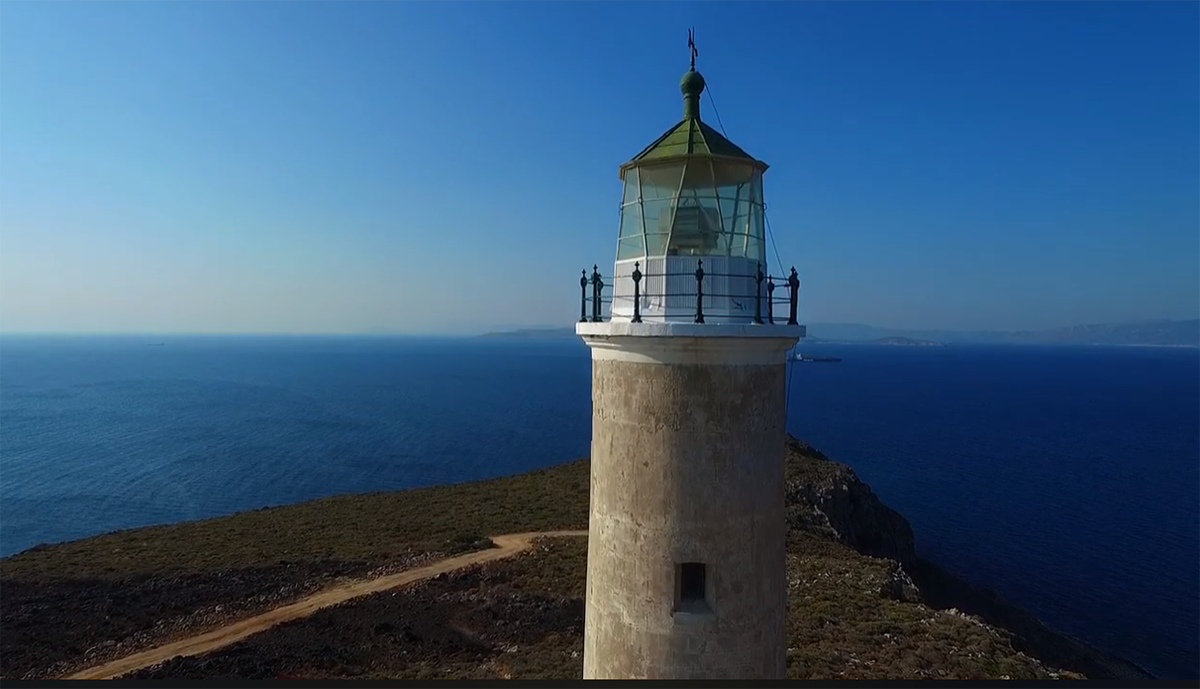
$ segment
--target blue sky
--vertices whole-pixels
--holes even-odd
[[[729,137],[771,165],[764,184],[778,250],[803,276],[802,311],[807,322],[848,321],[891,327],[1018,329],[1151,318],[1195,318],[1200,310],[1200,11],[1190,2],[418,3],[414,2],[5,2],[0,10],[0,327],[6,331],[197,332],[471,332],[502,326],[569,324],[576,313],[579,269],[614,258],[620,191],[616,168],[680,118],[678,79],[687,66],[686,30],[695,26],[702,70]],[[707,95],[704,116],[716,124]]]

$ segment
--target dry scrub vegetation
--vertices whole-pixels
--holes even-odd
[[[587,528],[589,465],[582,460],[511,477],[399,492],[348,495],[201,521],[125,531],[69,543],[35,548],[0,561],[0,677],[54,677],[290,602],[343,579],[392,572],[488,544],[483,535]],[[175,659],[131,675],[146,678],[401,678],[458,677],[564,678],[581,676],[586,538],[547,538],[526,554],[443,575],[409,587],[357,599],[267,631],[203,656]],[[911,551],[911,532],[903,518],[881,505],[851,473],[796,440],[789,443],[789,674],[796,678],[1040,678],[1060,676],[1014,648],[1008,634],[959,613],[931,610],[896,561],[861,554],[843,542],[875,555],[893,553],[901,560]]]

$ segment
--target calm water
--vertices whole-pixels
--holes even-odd
[[[0,553],[125,527],[203,517],[343,492],[401,488],[508,474],[584,456],[591,436],[588,349],[576,341],[301,338],[9,338],[0,339]],[[798,364],[792,370],[789,429],[855,469],[889,503],[912,521],[921,553],[971,580],[994,588],[1054,626],[1130,658],[1163,676],[1194,677],[1200,672],[1200,465],[1200,356],[1195,349],[950,347],[933,349],[856,346],[805,348],[804,352],[844,356],[841,364]]]

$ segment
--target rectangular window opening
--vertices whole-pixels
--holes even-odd
[[[676,579],[675,612],[700,613],[708,613],[712,610],[707,599],[707,572],[705,563],[688,562],[676,565]]]

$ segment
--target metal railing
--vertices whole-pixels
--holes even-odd
[[[723,319],[749,319],[756,324],[776,324],[775,305],[787,304],[787,325],[798,325],[797,312],[800,281],[794,266],[787,277],[778,277],[765,274],[760,262],[755,275],[708,273],[703,269],[703,260],[698,260],[696,270],[689,273],[642,273],[638,261],[629,279],[633,282],[632,299],[633,312],[631,322],[643,323],[641,308],[643,298],[695,297],[694,323],[705,323],[704,298],[745,298],[745,294],[710,293],[705,291],[705,278],[723,277],[730,278],[753,279],[755,283],[754,316],[733,316],[722,314]],[[611,312],[612,296],[605,297],[604,289],[612,287],[594,264],[591,277],[584,268],[580,279],[581,299],[580,322],[603,322],[603,305],[608,304]],[[641,290],[641,282],[648,277],[684,277],[694,277],[695,289],[683,292],[646,293]],[[786,288],[787,296],[775,297],[775,290],[780,287]]]

